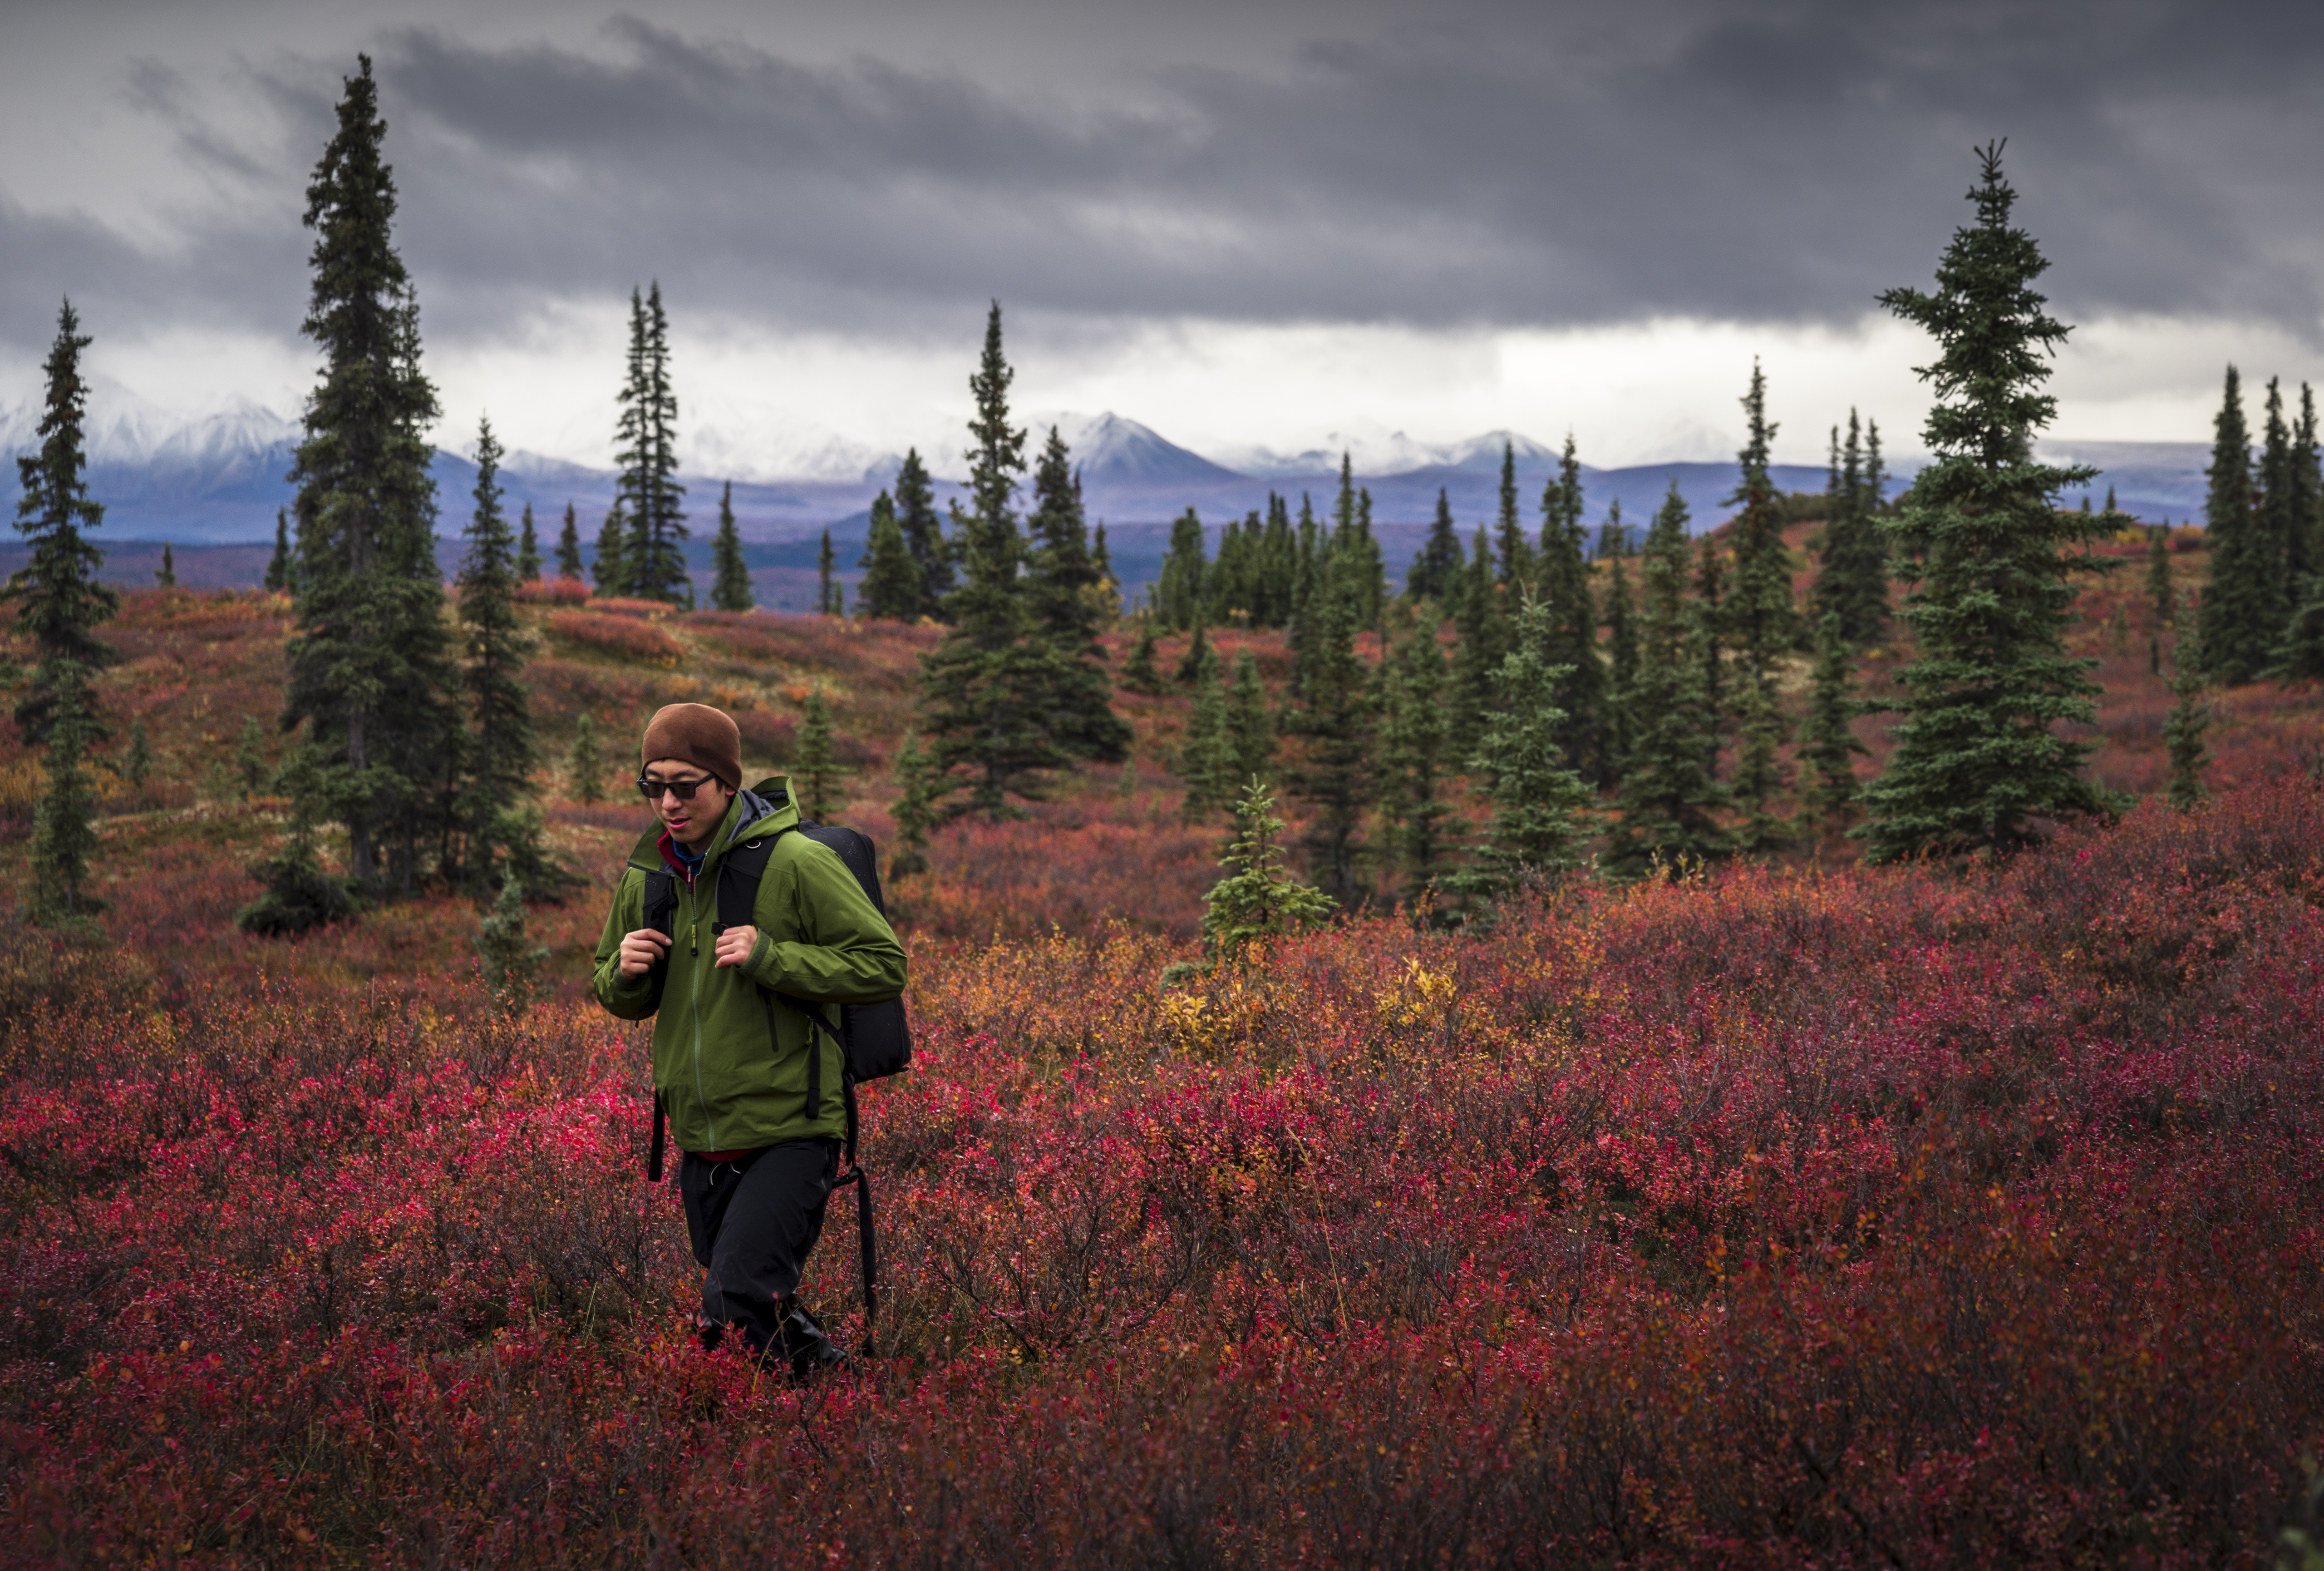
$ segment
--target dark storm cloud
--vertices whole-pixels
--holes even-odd
[[[2047,284],[2069,316],[2118,310],[2264,318],[2312,335],[2324,313],[2324,191],[2317,173],[2324,8],[2170,4],[1812,4],[1664,7],[1567,50],[1557,14],[1518,5],[1324,43],[1243,69],[1172,67],[1030,92],[957,70],[908,70],[872,60],[814,66],[742,44],[626,21],[610,51],[474,47],[438,31],[388,34],[378,51],[406,245],[435,331],[520,330],[544,299],[603,298],[651,275],[688,307],[776,325],[908,332],[974,311],[989,294],[1061,325],[1176,318],[1553,326],[1672,314],[1763,320],[1852,320],[1885,285],[1925,282],[1973,175],[1970,143],[2006,134],[2024,219],[2057,264]],[[279,212],[197,229],[165,254],[139,254],[96,229],[0,209],[11,292],[67,264],[116,283],[144,277],[150,300],[281,324],[285,256],[296,269],[300,166],[278,170]],[[322,144],[337,75],[324,67],[263,79],[304,159]],[[182,125],[188,162],[248,191],[250,152]],[[159,114],[185,115],[163,81],[145,84]]]

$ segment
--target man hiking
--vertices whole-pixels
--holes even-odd
[[[698,1325],[706,1347],[732,1328],[756,1360],[787,1360],[797,1377],[840,1363],[844,1357],[796,1297],[807,1258],[820,1234],[845,1132],[839,1005],[895,999],[906,984],[906,956],[891,928],[838,855],[796,829],[801,819],[785,776],[742,790],[739,728],[726,713],[687,702],[661,707],[644,732],[639,787],[659,821],[632,849],[595,951],[594,988],[602,1005],[623,1020],[656,1016],[651,1067],[658,1110],[682,1154],[678,1179],[694,1254],[706,1271]],[[721,925],[717,898],[729,855],[769,840],[748,925]]]

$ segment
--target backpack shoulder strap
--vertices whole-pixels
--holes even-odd
[[[747,836],[742,843],[730,848],[721,858],[715,879],[716,932],[731,927],[752,925],[755,900],[776,842],[788,828],[775,828],[756,836]]]

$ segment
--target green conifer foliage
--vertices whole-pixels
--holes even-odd
[[[476,938],[480,972],[497,1009],[506,1016],[516,1019],[530,1009],[549,949],[531,941],[528,928],[522,887],[517,879],[504,880],[493,906],[480,923]]]
[[[593,716],[585,711],[576,720],[574,735],[566,762],[567,786],[573,800],[592,805],[604,799],[604,781],[608,767]]]
[[[828,528],[822,531],[818,559],[817,612],[822,615],[835,616],[843,615],[844,592],[836,578],[836,559]]]
[[[1227,707],[1215,652],[1205,645],[1198,671],[1194,679],[1194,706],[1178,754],[1176,772],[1185,788],[1180,814],[1187,822],[1195,822],[1230,806],[1237,796],[1234,758],[1227,728]]]
[[[923,749],[916,733],[907,732],[895,759],[895,783],[899,794],[890,811],[898,832],[890,859],[889,876],[892,880],[926,871],[929,831],[939,822],[939,782],[927,753]]]
[[[1430,532],[1406,576],[1405,589],[1410,598],[1443,603],[1451,596],[1466,558],[1454,522],[1446,488],[1441,487]],[[1514,476],[1509,477],[1509,488],[1514,494]]]
[[[315,793],[300,807],[310,822],[334,818],[348,827],[351,874],[360,886],[414,887],[424,847],[438,843],[458,736],[441,574],[435,555],[436,498],[428,432],[438,414],[435,391],[420,369],[417,301],[392,237],[395,188],[382,154],[384,132],[368,56],[338,103],[336,131],[309,182],[304,222],[316,234],[309,310],[301,328],[320,348],[325,365],[304,412],[304,436],[294,458],[297,596],[286,708],[290,720],[306,723],[312,765],[291,775]]]
[[[1637,687],[1639,657],[1634,601],[1625,561],[1618,554],[1610,560],[1606,578],[1602,616],[1607,629],[1606,652],[1608,681],[1603,738],[1609,780],[1619,783],[1637,745],[1639,717],[1628,702]],[[1609,529],[1621,530],[1618,500],[1609,511]]]
[[[1297,933],[1329,920],[1338,905],[1330,895],[1289,878],[1275,839],[1285,828],[1284,821],[1273,816],[1275,797],[1264,781],[1250,781],[1235,808],[1238,834],[1221,861],[1229,874],[1207,891],[1201,930],[1206,961],[1213,966],[1242,964],[1268,941]]]
[[[1259,555],[1257,601],[1253,608],[1254,625],[1285,627],[1293,621],[1298,573],[1299,548],[1286,500],[1270,490]]]
[[[2169,625],[2175,616],[2177,601],[2169,549],[2169,529],[2167,525],[2155,525],[2148,530],[2145,587],[2157,624]]]
[[[1357,880],[1360,823],[1373,795],[1372,744],[1375,719],[1369,674],[1354,646],[1359,600],[1335,585],[1323,585],[1312,594],[1308,609],[1309,636],[1296,678],[1297,699],[1287,727],[1305,740],[1305,756],[1289,779],[1292,790],[1315,809],[1305,841],[1323,889],[1345,905],[1360,899]]]
[[[1482,527],[1474,531],[1471,560],[1460,576],[1453,611],[1456,637],[1450,696],[1452,743],[1456,756],[1465,757],[1476,749],[1493,701],[1493,679],[1507,652],[1507,622],[1501,612],[1491,550]]]
[[[908,450],[900,464],[893,489],[893,500],[898,523],[909,554],[921,573],[922,586],[918,599],[919,614],[949,621],[946,605],[955,585],[954,563],[959,541],[946,540],[934,501],[933,483],[915,448]]]
[[[171,542],[164,541],[161,566],[155,571],[154,575],[158,587],[164,588],[175,588],[178,585],[178,578],[174,569],[173,550]]]
[[[1874,457],[1868,467],[1858,411],[1850,409],[1846,439],[1840,448],[1817,579],[1811,597],[1816,616],[1839,615],[1844,639],[1851,648],[1865,648],[1883,642],[1888,626],[1886,549],[1877,526],[1876,512],[1880,504],[1877,449],[1877,423],[1873,429]]]
[[[1452,676],[1434,627],[1424,620],[1398,640],[1386,665],[1382,727],[1381,801],[1391,827],[1390,840],[1406,881],[1406,899],[1416,899],[1442,871],[1453,846],[1451,804],[1443,798],[1443,783],[1453,764],[1452,718],[1446,699]]]
[[[1782,538],[1783,513],[1767,469],[1771,443],[1779,427],[1766,419],[1765,374],[1756,358],[1750,385],[1742,401],[1747,418],[1748,441],[1738,456],[1741,479],[1728,502],[1739,507],[1731,531],[1733,545],[1732,583],[1726,606],[1731,643],[1743,673],[1764,687],[1770,680],[1776,663],[1801,642],[1794,602],[1790,558]]]
[[[1184,631],[1194,627],[1203,618],[1209,596],[1206,536],[1196,511],[1191,506],[1175,521],[1153,592],[1153,605],[1163,631]]]
[[[755,605],[755,595],[732,504],[732,484],[730,480],[723,485],[713,555],[714,575],[710,603],[717,611],[738,614],[752,611]],[[828,531],[825,531],[826,555],[828,550]]]
[[[626,558],[630,595],[692,607],[694,595],[684,549],[688,534],[680,504],[686,489],[675,479],[678,402],[671,382],[667,317],[657,281],[642,299],[633,287],[629,354],[616,434],[617,501],[628,526]]]
[[[234,762],[235,773],[239,779],[245,801],[257,795],[265,784],[268,773],[264,753],[263,733],[255,716],[246,716],[238,735]]]
[[[515,571],[519,583],[530,583],[542,578],[543,564],[532,505],[528,499],[522,510],[515,562]]]
[[[1036,795],[1044,774],[1069,759],[1049,731],[1050,661],[1038,643],[1019,578],[1024,550],[1012,501],[1024,468],[1025,430],[1009,425],[1008,389],[1014,375],[1003,355],[1001,309],[996,301],[991,309],[980,368],[970,379],[977,413],[971,422],[970,485],[974,512],[955,514],[965,575],[946,605],[954,626],[945,640],[923,657],[922,704],[936,773],[966,796],[945,808],[947,818],[967,811],[995,818],[1009,810],[1008,797]]]
[[[2324,578],[2311,577],[2306,581],[2309,594],[2294,615],[2275,651],[2273,662],[2267,675],[2285,685],[2302,680],[2324,680]]]
[[[1330,573],[1339,585],[1338,592],[1348,597],[1351,613],[1359,629],[1380,630],[1387,596],[1384,558],[1371,527],[1372,505],[1369,489],[1353,486],[1351,457],[1344,452],[1330,546]]]
[[[2200,615],[2200,663],[2208,677],[2226,687],[2250,681],[2268,665],[2275,629],[2282,624],[2277,543],[2264,533],[2256,515],[2247,430],[2242,407],[2239,374],[2232,365],[2227,370],[2222,408],[2217,418],[2206,504],[2206,530],[2211,561],[2210,583],[2202,598]]]
[[[523,810],[530,795],[536,748],[529,691],[521,676],[536,640],[517,608],[518,575],[512,535],[503,513],[498,472],[503,452],[487,419],[480,422],[473,512],[465,531],[467,547],[458,578],[458,617],[466,661],[464,672],[472,732],[468,781],[461,812],[467,840],[467,879],[473,889],[487,888],[505,867],[513,879],[537,884],[543,869],[537,827]]]
[[[133,721],[128,746],[120,767],[121,774],[133,790],[142,790],[149,777],[152,765],[153,758],[143,724],[141,718]]]
[[[91,344],[68,300],[60,310],[58,331],[44,365],[44,397],[36,452],[16,459],[21,488],[14,527],[25,538],[29,559],[7,581],[5,597],[17,601],[17,626],[31,639],[34,659],[30,689],[14,712],[23,741],[39,746],[49,738],[52,718],[66,707],[73,710],[78,748],[84,753],[106,735],[95,718],[90,679],[117,657],[94,630],[116,613],[118,596],[97,580],[106,555],[85,533],[102,525],[103,507],[89,496],[85,479],[87,384],[80,367],[80,352]]]
[[[1247,647],[1237,653],[1227,702],[1226,732],[1236,781],[1268,776],[1274,763],[1275,736],[1267,696],[1256,659]]]
[[[1852,758],[1869,752],[1856,738],[1849,723],[1856,708],[1851,697],[1850,649],[1845,634],[1845,624],[1838,611],[1828,611],[1820,621],[1808,711],[1801,734],[1801,798],[1803,808],[1831,830],[1846,827],[1858,791]]]
[[[1030,546],[1023,587],[1031,618],[1031,658],[1039,661],[1046,713],[1042,723],[1062,752],[1073,758],[1116,763],[1128,755],[1131,729],[1111,708],[1112,688],[1099,630],[1115,621],[1118,595],[1107,572],[1092,554],[1081,485],[1065,442],[1053,426],[1034,470],[1034,506],[1027,521]]]
[[[1561,716],[1554,701],[1563,675],[1548,658],[1560,632],[1550,607],[1539,600],[1527,600],[1516,615],[1512,649],[1498,675],[1495,708],[1470,769],[1491,806],[1490,819],[1471,863],[1449,882],[1460,892],[1488,899],[1579,864],[1579,843],[1586,832],[1594,792],[1573,768],[1558,741]]]
[[[2199,672],[2174,660],[2172,688],[2176,701],[2166,717],[2163,734],[2170,762],[2167,794],[2171,807],[2182,811],[2198,807],[2209,796],[2204,779],[2211,756],[2206,742],[2211,707],[2204,696],[2205,686]]]
[[[578,536],[576,513],[574,504],[568,501],[562,521],[557,549],[557,561],[559,579],[577,581],[584,577],[584,562]]]
[[[1933,460],[1908,491],[1902,518],[1885,522],[1890,539],[1923,541],[1926,557],[1912,563],[1904,615],[1916,638],[1918,658],[1894,674],[1904,695],[1892,707],[1904,716],[1885,773],[1862,793],[1868,821],[1854,829],[1877,861],[2020,846],[2038,838],[2040,820],[2112,810],[2115,803],[2081,772],[2089,746],[2057,735],[2058,725],[2095,719],[2093,661],[2067,656],[2063,638],[2074,591],[2068,578],[2087,561],[2065,547],[2088,540],[2092,525],[2053,506],[2061,488],[2087,482],[2095,471],[2035,463],[2033,441],[2054,416],[2055,400],[2040,390],[2068,327],[2044,315],[2034,282],[2047,267],[2033,237],[2009,222],[2015,195],[2004,178],[1997,143],[1982,151],[1976,226],[1959,229],[1938,265],[1936,292],[1891,289],[1882,302],[1938,339],[1939,358],[1919,372],[1936,395],[1923,434]]]
[[[1120,685],[1129,690],[1148,696],[1158,696],[1167,689],[1157,660],[1157,635],[1152,614],[1142,614],[1139,620],[1139,633],[1121,670]]]
[[[2324,578],[2324,449],[2319,449],[2319,415],[2312,386],[2301,384],[2301,413],[2294,427],[2290,466],[2287,476],[2289,541],[2286,561],[2288,581],[2297,586],[2310,578]]]
[[[2304,571],[2309,527],[2312,522],[2295,482],[2291,428],[2286,422],[2280,378],[2272,377],[2267,384],[2264,410],[2256,513],[2259,532],[2273,559],[2278,613],[2288,619],[2292,602],[2288,594]],[[2281,625],[2273,631],[2281,637]]]
[[[1191,686],[1202,679],[1207,668],[1212,678],[1215,678],[1215,660],[1204,623],[1199,618],[1194,622],[1188,646],[1175,671],[1175,679],[1180,686]]]
[[[1534,584],[1536,566],[1521,516],[1513,443],[1505,440],[1499,476],[1495,534],[1495,566],[1499,582],[1514,596],[1521,588]],[[1550,499],[1563,496],[1554,481],[1544,503],[1545,519],[1563,505]]]
[[[28,912],[34,924],[51,927],[73,926],[103,908],[88,889],[90,859],[97,847],[93,781],[86,765],[97,729],[88,711],[91,673],[67,656],[42,662],[51,677],[51,702],[45,716],[42,793],[35,805],[31,858],[32,885]]]
[[[274,549],[263,581],[263,587],[271,592],[282,592],[289,589],[291,577],[291,554],[290,542],[287,507],[278,507]]]
[[[618,501],[608,512],[596,541],[591,572],[595,594],[600,596],[625,596],[631,592],[632,579],[628,566],[629,534]]]
[[[1585,777],[1607,785],[1613,782],[1612,760],[1606,745],[1607,677],[1598,642],[1599,615],[1587,559],[1587,533],[1578,460],[1570,434],[1561,458],[1560,476],[1547,485],[1543,500],[1544,520],[1537,568],[1529,591],[1541,602],[1554,633],[1542,658],[1561,670],[1554,703],[1561,714],[1556,742],[1564,754]],[[1504,590],[1505,602],[1513,605],[1523,586]],[[1514,633],[1506,645],[1514,649]]]
[[[1698,623],[1687,598],[1689,513],[1674,481],[1646,536],[1640,563],[1641,592],[1637,676],[1627,696],[1633,730],[1631,752],[1618,799],[1620,822],[1610,845],[1609,864],[1623,876],[1637,877],[1657,865],[1674,868],[1718,860],[1732,850],[1719,817],[1730,804],[1727,791],[1716,780],[1717,729],[1711,720]]]
[[[346,882],[323,872],[315,846],[313,820],[306,804],[328,799],[319,774],[327,767],[318,749],[309,748],[293,753],[285,767],[282,788],[291,801],[290,831],[281,849],[248,869],[266,888],[260,899],[237,913],[237,925],[244,930],[270,936],[293,935],[355,916],[358,906]]]
[[[802,814],[819,822],[830,822],[843,802],[836,790],[845,771],[837,762],[834,753],[834,730],[828,706],[821,689],[810,691],[804,704],[793,773]]]
[[[892,499],[884,489],[872,504],[865,552],[859,564],[865,571],[857,587],[857,615],[862,617],[908,623],[918,621],[922,614],[925,575],[912,558],[899,525]]]

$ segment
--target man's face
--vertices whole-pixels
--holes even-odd
[[[723,819],[734,793],[706,772],[679,760],[665,759],[647,762],[642,772],[650,792],[662,787],[649,799],[674,841],[691,850],[706,846]],[[690,799],[682,799],[679,790],[666,789],[672,785],[693,788]]]

